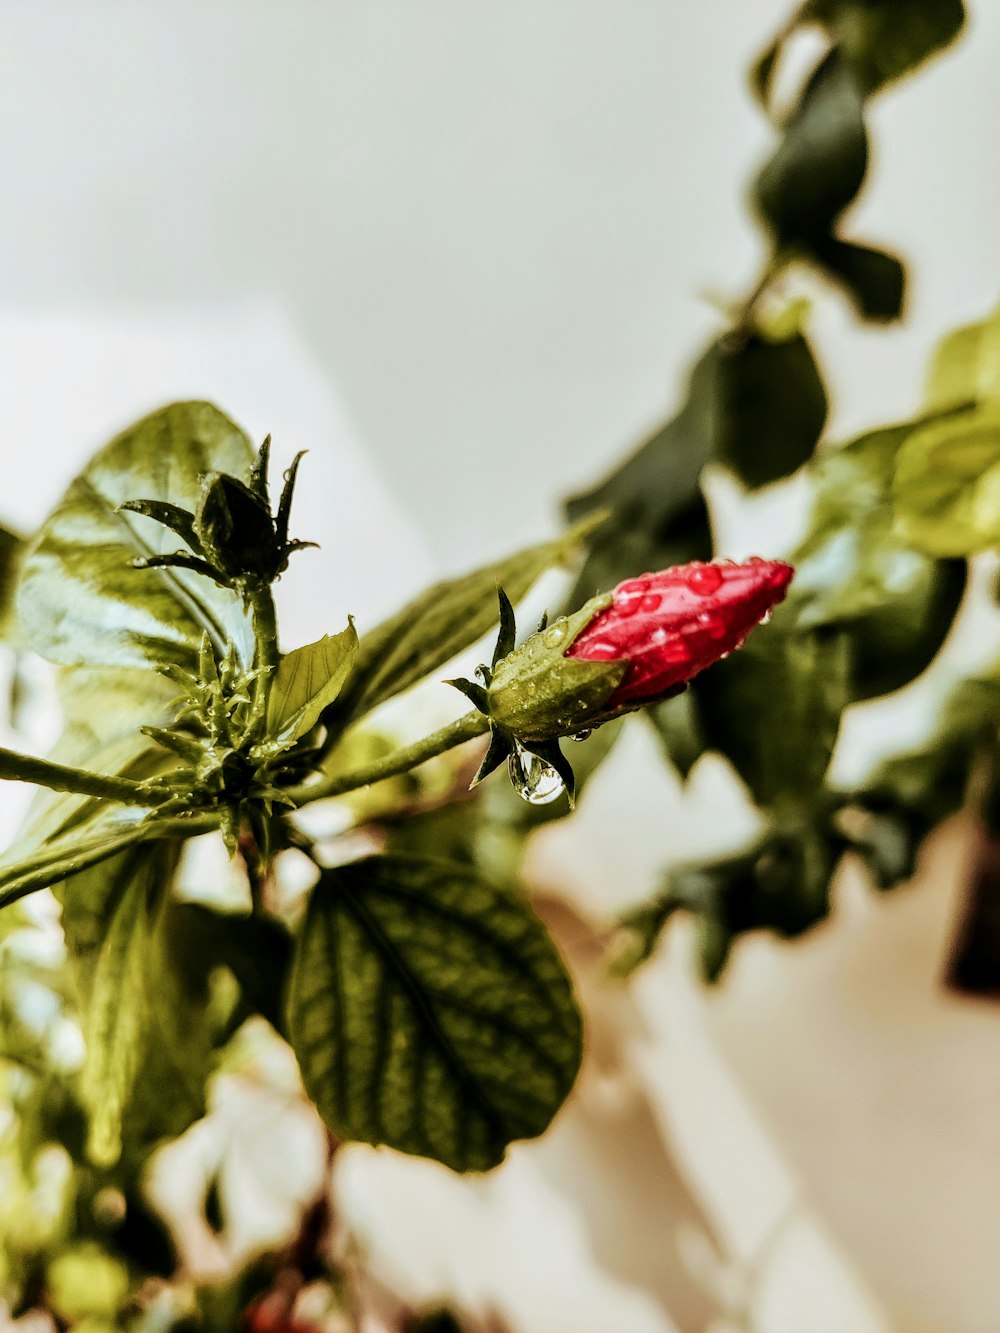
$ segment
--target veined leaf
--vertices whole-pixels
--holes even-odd
[[[39,848],[15,859],[6,860],[0,867],[0,909],[33,892],[58,885],[111,858],[123,850],[152,837],[149,820],[144,820],[131,812],[124,816],[116,815],[97,820],[84,829],[72,830],[60,837],[48,840]]]
[[[593,520],[584,520],[558,539],[529,548],[464,576],[436,584],[361,639],[352,680],[337,702],[335,715],[348,721],[370,710],[442,667],[461,651],[481,638],[497,621],[497,584],[503,587],[512,601],[520,599],[545,570],[568,559],[594,524]]]
[[[181,544],[172,532],[147,517],[118,510],[127,500],[152,499],[193,509],[197,504],[203,475],[220,469],[239,475],[248,473],[255,456],[249,440],[239,428],[210,403],[193,402],[170,405],[139,421],[102,449],[70,487],[27,550],[17,590],[16,610],[22,631],[32,648],[52,661],[68,665],[145,666],[171,662],[194,668],[202,635],[207,631],[220,648],[234,640],[248,663],[253,653],[250,623],[237,595],[200,575],[177,569],[134,569],[133,558],[173,551]]]
[[[499,1163],[512,1140],[537,1136],[545,1129],[572,1087],[581,1056],[580,1022],[567,976],[547,934],[525,903],[477,878],[468,867],[439,860],[377,857],[325,872],[314,893],[296,948],[289,1007],[291,1037],[306,1088],[329,1125],[341,1136],[432,1157],[460,1171],[485,1170]]]
[[[324,710],[334,703],[350,674],[358,647],[358,638],[352,622],[345,631],[291,651],[283,656],[271,684],[268,703],[267,732],[270,740],[283,748],[291,745],[317,725]]]
[[[988,401],[980,407],[914,429],[900,449],[892,485],[900,537],[937,556],[963,556],[1000,546],[1000,402]]]

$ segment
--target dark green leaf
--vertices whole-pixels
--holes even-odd
[[[719,346],[716,437],[713,448],[716,457],[728,465],[749,488],[762,487],[792,473],[809,460],[822,432],[827,412],[826,393],[809,345],[800,333],[781,341],[772,341],[754,333]]]
[[[176,550],[178,538],[168,529],[143,515],[119,512],[118,506],[131,499],[150,499],[194,509],[204,475],[219,468],[244,474],[253,462],[253,449],[244,433],[211,404],[177,403],[146,417],[103,448],[70,487],[27,550],[17,591],[17,615],[30,646],[51,660],[69,665],[145,666],[171,662],[195,668],[202,634],[207,631],[220,648],[234,641],[248,662],[253,648],[249,620],[237,595],[205,578],[183,570],[132,568],[132,559]]]
[[[268,702],[267,731],[269,740],[283,747],[292,745],[316,726],[324,710],[334,703],[351,673],[358,647],[358,638],[352,623],[342,632],[283,654],[271,684]]]
[[[852,698],[868,698],[897,689],[925,669],[947,635],[965,588],[965,563],[935,560],[915,548],[900,530],[892,505],[891,484],[897,453],[914,431],[914,422],[874,432],[822,456],[815,469],[816,495],[809,535],[790,560],[797,570],[787,605],[801,628],[841,628],[849,633],[852,644]]]
[[[706,748],[705,741],[700,729],[696,708],[690,691],[685,691],[643,710],[643,716],[652,724],[660,739],[667,757],[682,778],[686,779],[697,760]]]
[[[886,252],[850,242],[829,238],[814,242],[813,255],[834,279],[842,285],[864,319],[871,321],[890,321],[900,317],[904,300],[906,276],[902,263],[894,256]]]
[[[754,200],[780,248],[803,246],[810,250],[816,241],[828,237],[839,217],[858,193],[866,173],[868,153],[863,113],[863,93],[853,66],[836,47],[825,57],[810,78],[774,154],[761,171],[754,186]]]
[[[23,549],[23,539],[4,527],[0,525],[0,635],[6,635],[8,614],[10,609],[18,559]]]
[[[866,89],[873,90],[907,73],[954,40],[962,28],[965,16],[962,0],[810,0],[804,13],[823,22],[858,72]]]
[[[478,879],[467,867],[436,860],[375,858],[325,872],[313,896],[297,946],[290,995],[290,1031],[307,1090],[330,1127],[341,1136],[433,1157],[458,1170],[485,1170],[499,1163],[512,1140],[537,1136],[545,1129],[572,1087],[580,1059],[580,1024],[569,981],[547,934],[524,902]]]
[[[344,721],[358,717],[441,668],[457,654],[481,638],[497,621],[497,585],[502,586],[513,602],[522,597],[545,570],[569,559],[593,524],[587,523],[569,531],[562,538],[532,547],[461,577],[434,585],[391,618],[362,637],[351,682],[343,692],[333,715]]]
[[[759,805],[808,802],[820,789],[839,730],[841,713],[848,700],[849,643],[846,635],[835,632],[796,632],[786,606],[776,611],[772,625],[754,632],[745,648],[702,674],[690,687],[696,698],[699,724],[709,746],[720,751],[731,761]]]

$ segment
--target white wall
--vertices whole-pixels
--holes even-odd
[[[0,306],[170,305],[264,295],[283,300],[341,389],[354,421],[440,558],[454,565],[544,530],[555,497],[593,478],[671,403],[680,375],[715,320],[704,293],[738,294],[752,277],[759,243],[742,207],[741,191],[769,137],[743,86],[745,65],[791,7],[789,0],[516,0],[353,0],[349,3],[243,0],[4,0],[0,5]],[[1000,6],[973,0],[973,30],[959,49],[886,97],[876,111],[875,179],[856,216],[860,233],[900,247],[916,264],[909,323],[891,334],[858,332],[834,300],[819,321],[843,421],[850,426],[908,407],[927,347],[944,327],[985,310],[1000,293],[1000,188],[995,145]]]

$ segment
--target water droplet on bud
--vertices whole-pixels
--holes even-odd
[[[572,735],[571,740],[578,742],[582,742],[586,740],[591,736],[592,732],[590,729],[584,729]]]
[[[545,632],[543,636],[543,643],[548,648],[556,648],[562,644],[566,639],[568,630],[566,624],[557,624]]]
[[[518,746],[508,758],[508,770],[513,787],[522,800],[532,805],[546,805],[559,798],[565,790],[565,785],[556,770],[537,756]]]
[[[723,573],[717,564],[704,564],[691,569],[686,576],[686,581],[689,588],[696,593],[703,596],[710,595],[718,590],[723,580]]]

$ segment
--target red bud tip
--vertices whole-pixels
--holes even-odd
[[[630,664],[612,697],[606,702],[609,710],[655,702],[740,646],[752,629],[767,618],[772,608],[782,600],[795,571],[786,563],[755,558],[744,562],[693,563],[627,580],[616,587],[611,600],[573,641],[565,656],[591,661],[627,660]]]

